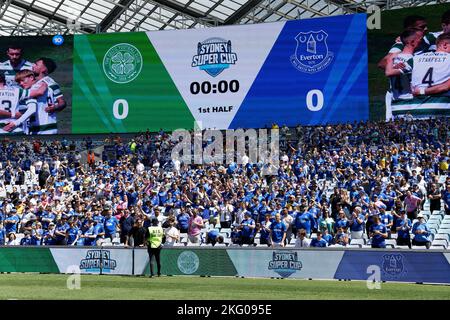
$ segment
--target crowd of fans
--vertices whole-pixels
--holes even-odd
[[[427,223],[419,213],[427,199],[431,210],[441,210],[450,215],[449,144],[449,121],[445,118],[423,120],[398,120],[387,122],[366,122],[328,126],[281,128],[282,139],[289,137],[276,175],[262,175],[264,163],[242,163],[195,165],[173,162],[170,157],[175,141],[171,141],[170,135],[162,131],[156,134],[144,133],[127,142],[116,139],[106,142],[113,145],[118,159],[108,159],[108,153],[98,154],[99,158],[83,158],[77,145],[66,140],[49,142],[34,140],[13,141],[3,140],[0,145],[0,245],[63,245],[92,246],[115,242],[130,246],[144,246],[146,228],[155,216],[165,230],[165,245],[174,245],[184,233],[190,243],[223,243],[224,239],[218,229],[230,231],[231,243],[253,244],[257,234],[260,245],[279,246],[294,242],[299,247],[308,246],[349,245],[350,239],[371,238],[372,247],[384,247],[384,239],[397,232],[397,243],[410,246],[410,234],[414,234],[413,244],[426,246],[430,241]],[[92,148],[92,141],[87,141],[81,147]],[[17,234],[25,235],[18,242]]]

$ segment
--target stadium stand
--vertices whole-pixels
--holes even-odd
[[[398,241],[397,227],[402,225],[401,212],[406,210],[411,223],[406,236],[415,239],[414,226],[420,226],[418,214],[422,214],[426,222],[426,236],[432,248],[449,249],[450,235],[450,180],[448,176],[448,120],[442,119],[408,121],[398,120],[385,123],[359,123],[333,126],[288,128],[290,140],[282,154],[277,180],[261,174],[261,163],[198,166],[172,162],[169,156],[173,143],[166,132],[140,134],[127,141],[112,137],[105,141],[85,141],[3,140],[0,145],[0,245],[51,245],[104,246],[133,245],[133,241],[155,216],[164,228],[169,228],[168,217],[175,216],[175,227],[181,231],[177,246],[213,245],[205,242],[207,232],[215,228],[224,239],[223,247],[244,245],[244,234],[247,238],[245,245],[268,246],[260,241],[266,238],[275,214],[279,213],[289,235],[285,246],[294,247],[298,229],[305,229],[309,239],[317,238],[317,232],[327,230],[327,245],[352,248],[367,248],[373,245],[372,223],[375,216],[379,216],[383,224],[392,222],[388,238],[384,242],[387,248],[405,248]],[[109,159],[107,153],[99,154],[95,163],[90,165],[86,163],[86,149],[100,148],[104,145],[114,145],[117,157]],[[193,211],[201,216],[204,224],[199,243],[191,243],[189,227]],[[440,208],[430,213],[429,197],[432,184],[439,188]],[[358,223],[355,208],[361,208],[362,224]],[[422,249],[426,247],[414,245],[413,249]],[[265,221],[265,214],[270,214],[270,220]]]

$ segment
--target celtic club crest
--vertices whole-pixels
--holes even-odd
[[[183,251],[179,256],[177,260],[177,264],[178,268],[182,273],[187,274],[192,274],[196,272],[198,270],[200,263],[199,257],[193,252],[191,251]]]
[[[103,69],[106,76],[113,82],[121,84],[127,83],[133,81],[141,72],[143,64],[143,59],[139,50],[134,46],[127,43],[122,43],[112,46],[106,53],[103,60]]]

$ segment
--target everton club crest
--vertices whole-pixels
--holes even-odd
[[[300,32],[295,38],[297,44],[295,52],[290,58],[291,62],[295,68],[302,72],[309,73],[311,74],[319,72],[326,68],[333,60],[334,54],[328,50],[327,41],[328,34],[322,30],[318,31]]]
[[[403,255],[399,254],[386,254],[383,256],[382,267],[382,271],[385,276],[392,277],[397,277],[402,276],[405,272],[406,274],[406,268],[405,268]]]

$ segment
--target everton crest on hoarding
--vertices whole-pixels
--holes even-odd
[[[317,31],[301,32],[295,37],[297,44],[295,52],[290,58],[291,62],[295,68],[302,72],[309,73],[315,73],[323,70],[333,61],[334,54],[328,50],[327,39],[328,35],[324,30]]]
[[[404,261],[403,260],[404,258],[402,254],[392,253],[394,254],[387,254],[383,255],[382,268],[382,272],[387,276],[394,277],[398,277],[406,273],[406,269],[404,265]]]

